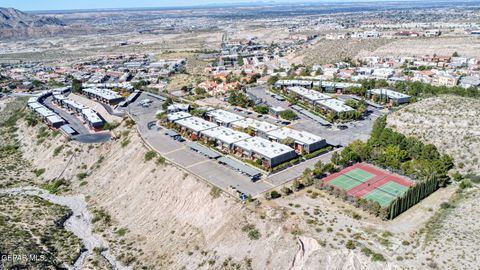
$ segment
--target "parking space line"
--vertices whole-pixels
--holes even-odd
[[[201,161],[193,164],[186,167],[184,168],[191,168],[195,166],[207,163],[208,163],[212,160],[203,160],[205,161]]]
[[[264,183],[272,187],[276,187],[276,185],[275,185],[269,181],[269,178],[267,178],[258,182],[259,183]]]
[[[164,153],[163,155],[168,155],[179,151],[182,150],[187,149],[183,146],[180,148],[176,149],[169,152]]]

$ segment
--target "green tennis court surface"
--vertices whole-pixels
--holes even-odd
[[[358,168],[355,169],[350,171],[344,174],[345,175],[355,179],[356,180],[361,181],[362,183],[367,181],[375,176],[375,175]]]
[[[395,197],[378,189],[376,189],[363,196],[364,199],[369,200],[375,201],[379,203],[381,207],[384,207],[389,205],[395,198]]]
[[[374,175],[360,169],[355,169],[353,170],[348,172],[344,174],[339,176],[331,181],[330,180],[330,184],[347,191],[367,181],[373,177],[374,177]]]
[[[356,180],[344,175],[341,175],[331,181],[328,183],[332,185],[347,191],[363,183],[357,180]]]
[[[400,196],[404,194],[408,189],[408,187],[402,185],[392,181],[389,181],[389,182],[383,185],[378,189],[380,189],[385,192],[393,196],[399,197]]]

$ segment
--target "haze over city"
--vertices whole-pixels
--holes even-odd
[[[73,2],[46,0],[27,0],[23,1],[7,0],[2,0],[0,4],[5,7],[11,7],[26,11],[43,10],[64,10],[87,9],[107,9],[130,8],[152,8],[169,7],[192,6],[217,5],[258,4],[289,4],[293,3],[297,4],[300,2],[293,2],[289,0],[261,1],[249,0],[223,1],[219,0],[202,0],[198,1],[184,0],[175,1],[167,0],[115,0],[99,1],[89,0]],[[338,3],[361,2],[381,2],[385,0],[352,0],[354,1],[338,0],[321,1],[315,0],[304,0],[299,3],[313,3],[317,4],[324,3]]]

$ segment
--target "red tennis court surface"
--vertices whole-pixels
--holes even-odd
[[[339,172],[330,175],[323,179],[324,183],[328,184],[340,189],[346,190],[348,195],[375,201],[379,202],[382,207],[386,206],[397,197],[401,196],[409,188],[415,184],[411,181],[365,163],[360,163],[349,167]]]

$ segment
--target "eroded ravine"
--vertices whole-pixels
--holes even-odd
[[[73,214],[65,221],[64,226],[66,230],[70,231],[82,240],[85,249],[80,254],[73,266],[68,268],[74,270],[81,269],[84,265],[85,261],[88,256],[92,254],[94,248],[102,250],[101,254],[109,263],[114,270],[130,270],[131,268],[122,265],[109,251],[108,246],[102,238],[92,233],[92,219],[85,200],[80,196],[61,196],[49,193],[48,191],[35,187],[18,187],[20,188],[0,189],[0,194],[20,195],[37,196],[52,203],[64,206],[70,208]]]

